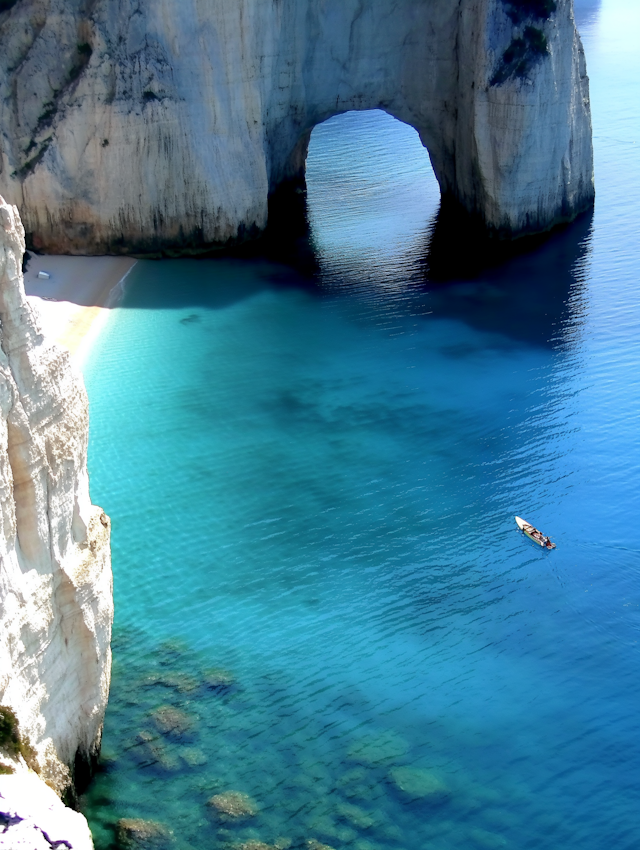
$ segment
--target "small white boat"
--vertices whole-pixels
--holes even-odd
[[[556,545],[547,537],[543,535],[540,531],[520,517],[515,516],[515,521],[519,528],[532,540],[544,548],[549,549],[555,549]]]

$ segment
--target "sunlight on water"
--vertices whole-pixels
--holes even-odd
[[[598,184],[597,210],[535,251],[469,279],[439,286],[423,279],[424,258],[438,201],[437,185],[414,132],[380,112],[341,116],[315,130],[309,160],[309,217],[320,270],[312,280],[265,260],[141,261],[86,370],[92,420],[90,467],[93,499],[112,515],[116,613],[113,685],[106,723],[101,771],[82,802],[99,850],[115,847],[119,818],[143,818],[159,822],[147,846],[194,850],[198,848],[330,847],[352,850],[438,850],[559,847],[589,850],[638,847],[640,551],[637,538],[639,354],[638,162],[640,53],[626,54],[624,71],[613,55],[627,48],[607,22],[621,7],[612,0],[582,23],[592,84]],[[520,513],[553,537],[559,549],[545,553],[518,533],[513,514]]]

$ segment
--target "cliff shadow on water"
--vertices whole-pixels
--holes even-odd
[[[461,320],[478,329],[501,333],[515,339],[538,345],[557,344],[560,329],[579,321],[583,303],[584,277],[583,270],[590,257],[593,213],[585,213],[573,224],[561,227],[543,237],[533,237],[510,244],[497,243],[471,228],[459,229],[455,217],[450,218],[440,210],[431,233],[425,235],[424,274],[423,286],[428,295],[432,309],[441,315]]]
[[[557,341],[559,327],[579,319],[584,266],[589,260],[593,213],[584,214],[576,222],[545,236],[505,246],[471,231],[461,231],[440,212],[424,235],[421,250],[412,257],[414,267],[409,275],[392,280],[393,300],[405,302],[401,312],[436,313],[442,317],[454,318],[480,330],[496,332],[524,342],[543,345]],[[303,236],[298,222],[298,235],[293,239],[284,238],[284,229],[271,241],[264,239],[249,252],[234,252],[213,257],[154,260],[141,261],[131,274],[122,308],[221,310],[267,290],[293,288],[321,297],[334,297],[334,274],[315,250],[308,226]],[[364,281],[356,266],[340,279],[340,296],[361,298],[373,295],[379,284],[369,273]],[[387,288],[390,282],[383,269],[377,269]]]
[[[590,257],[593,213],[588,212],[571,225],[561,226],[549,234],[506,243],[490,238],[441,206],[417,241],[409,243],[401,260],[395,255],[387,267],[372,257],[347,258],[317,249],[318,234],[310,227],[306,192],[297,194],[290,208],[279,199],[278,217],[264,238],[247,248],[203,257],[141,261],[131,274],[122,308],[159,310],[166,309],[223,310],[268,290],[296,289],[320,298],[340,297],[366,301],[383,296],[399,315],[432,315],[459,320],[474,328],[535,345],[557,345],[567,328],[578,325],[583,307],[584,269]]]
[[[507,242],[491,237],[458,209],[441,203],[417,242],[408,240],[404,257],[393,256],[389,263],[372,256],[360,256],[350,261],[318,249],[318,235],[311,224],[306,190],[292,182],[274,201],[270,229],[259,245],[264,257],[288,267],[290,285],[298,276],[298,285],[313,288],[319,293],[335,293],[337,287],[344,297],[372,297],[383,286],[396,303],[404,301],[403,311],[460,320],[477,329],[502,334],[520,341],[538,345],[557,344],[560,329],[578,322],[583,308],[584,270],[591,252],[593,212],[584,213],[572,224],[559,226],[548,234]]]

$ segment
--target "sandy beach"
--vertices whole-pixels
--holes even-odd
[[[117,304],[122,291],[121,284],[136,263],[133,258],[104,256],[93,257],[32,254],[24,278],[25,290],[30,302],[36,306],[40,314],[43,332],[70,350],[75,365],[81,366],[88,351],[108,318],[109,310]],[[51,275],[48,279],[38,278],[40,271]]]

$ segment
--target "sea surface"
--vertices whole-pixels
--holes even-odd
[[[82,802],[99,850],[114,848],[119,818],[159,821],[152,847],[198,850],[258,845],[355,850],[477,850],[539,848],[636,850],[640,845],[640,70],[640,4],[635,0],[591,0],[576,6],[591,78],[597,189],[596,209],[531,252],[447,283],[429,278],[429,246],[439,202],[438,187],[415,132],[381,112],[348,113],[315,129],[308,164],[309,221],[319,271],[306,276],[293,265],[260,258],[139,262],[85,369],[91,412],[90,470],[93,499],[112,516],[115,605],[114,666],[100,772]],[[513,514],[520,514],[553,537],[558,549],[544,552],[517,531]],[[244,818],[224,815],[231,791],[240,792]]]

